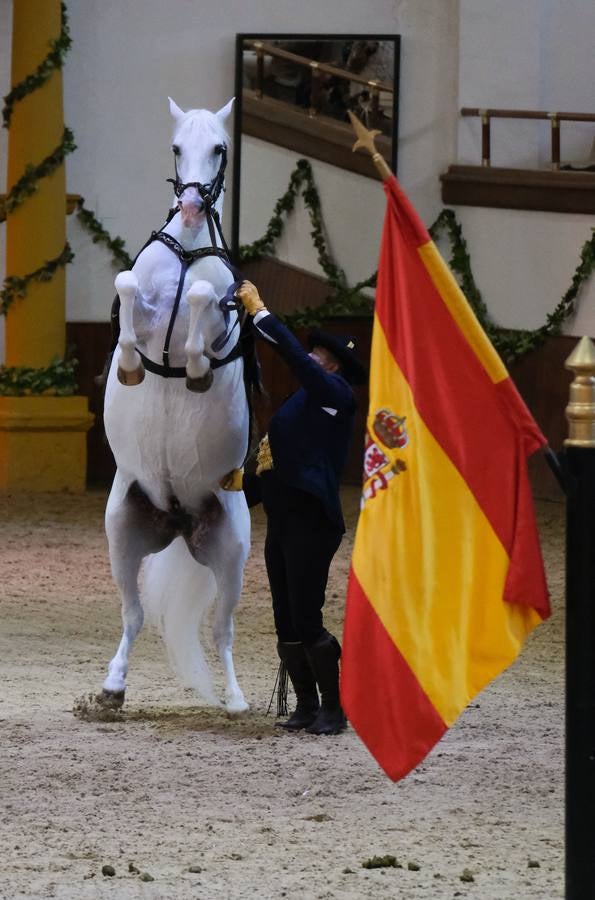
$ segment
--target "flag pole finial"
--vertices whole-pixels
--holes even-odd
[[[357,139],[351,151],[354,151],[360,148],[366,149],[370,154],[373,162],[383,181],[388,180],[393,174],[387,163],[380,153],[376,148],[374,141],[375,137],[382,133],[378,130],[370,130],[366,129],[362,122],[350,111],[347,111],[353,128],[356,134]]]

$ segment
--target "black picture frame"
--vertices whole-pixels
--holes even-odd
[[[249,40],[334,41],[392,41],[394,45],[393,106],[392,113],[393,127],[391,151],[391,169],[397,174],[398,148],[398,124],[400,81],[400,48],[401,36],[396,34],[381,34],[285,33],[260,33],[237,33],[235,51],[235,110],[233,136],[234,147],[232,181],[232,206],[231,251],[233,260],[237,264],[239,260],[240,196],[241,182],[241,150],[243,106],[242,100],[243,88],[243,63],[244,41]]]

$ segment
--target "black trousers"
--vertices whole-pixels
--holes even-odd
[[[341,542],[342,530],[327,517],[322,503],[317,497],[284,484],[271,471],[262,475],[262,497],[267,519],[267,530],[265,544],[265,560],[272,598],[274,620],[278,639],[283,642],[302,642],[307,645],[316,642],[323,631],[323,608],[330,564]]]

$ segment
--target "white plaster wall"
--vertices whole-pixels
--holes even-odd
[[[496,323],[505,327],[535,329],[544,324],[548,313],[553,311],[570,285],[573,274],[580,260],[580,249],[591,234],[594,218],[582,215],[551,214],[520,210],[508,210],[459,207],[456,211],[468,244],[475,279]],[[588,334],[595,336],[595,279],[591,278],[579,299],[577,315],[565,326],[564,333],[577,335]]]
[[[592,48],[595,31],[595,4],[590,0],[460,0],[459,106],[515,108],[595,112],[595,55]],[[460,207],[456,211],[469,245],[475,277],[494,319],[504,327],[533,328],[542,325],[569,286],[579,259],[580,248],[591,235],[594,216]],[[492,159],[493,165],[523,167],[547,166],[550,152],[549,124],[501,120],[492,123]],[[595,278],[591,280],[580,297],[577,316],[564,327],[567,334],[595,334]],[[481,157],[480,121],[462,118],[459,125],[458,162],[478,164]],[[562,126],[562,157],[585,159],[595,132],[595,126]]]
[[[438,175],[454,157],[457,113],[458,3],[450,0],[418,0],[394,4],[393,32],[402,34],[398,176],[420,214],[429,225],[434,220],[441,206]],[[381,183],[312,159],[330,247],[336,260],[345,270],[351,284],[366,278],[376,270],[385,202]],[[242,138],[242,157],[240,239],[243,244],[262,236],[276,199],[286,190],[290,175],[299,156],[292,152],[252,138]],[[311,242],[308,214],[300,200],[276,249],[279,258],[318,274],[322,274]]]
[[[595,30],[595,4],[590,0],[460,0],[459,106],[528,109],[592,113],[594,109],[595,56],[593,49]],[[548,167],[551,156],[550,122],[513,120],[491,120],[491,152],[493,165],[503,166],[534,167],[538,164]],[[561,152],[563,160],[584,160],[589,156],[595,135],[595,125],[563,123],[561,127]],[[464,118],[459,123],[459,163],[479,164],[481,157],[481,125],[479,119]]]
[[[350,284],[363,280],[376,270],[385,204],[385,198],[381,183],[316,160],[311,160],[314,177],[319,192],[328,246],[334,258],[344,269]],[[248,243],[260,237],[266,229],[275,202],[287,189],[290,175],[300,156],[283,148],[246,136],[242,142],[242,181],[240,215],[240,243]],[[279,259],[324,277],[310,234],[311,228],[308,211],[300,196],[293,212],[285,219],[285,229],[277,244],[276,255]]]
[[[439,189],[436,175],[452,157],[455,149],[457,60],[457,0],[325,0],[304,0],[299,5],[292,0],[227,0],[208,4],[199,0],[145,0],[138,2],[115,0],[70,0],[68,7],[73,44],[65,69],[65,120],[75,133],[78,149],[67,161],[68,190],[82,195],[110,232],[123,236],[130,251],[138,249],[150,231],[161,223],[171,195],[164,179],[172,174],[167,96],[172,95],[181,106],[219,107],[233,94],[235,32],[403,33],[401,135],[400,173],[423,214],[433,218],[439,207]],[[113,293],[113,271],[107,251],[94,244],[71,216],[67,233],[77,257],[67,274],[67,315],[70,320],[106,320]],[[357,239],[365,241],[366,253],[353,264],[346,234],[331,235],[337,173],[329,165],[319,186],[324,196],[332,243],[336,242],[342,264],[365,277],[375,268],[383,204],[372,200],[369,210],[361,203],[368,194],[368,183],[353,187],[354,202],[346,213],[346,220],[358,219]],[[308,237],[294,249],[299,259],[307,255]],[[225,222],[229,233],[229,194]],[[6,34],[0,53],[10,44]],[[380,189],[374,182],[369,182],[372,192]]]
[[[78,2],[70,8],[74,46],[65,75],[66,119],[75,129],[80,150],[68,161],[69,188],[82,194],[111,232],[123,235],[131,251],[141,245],[150,230],[160,223],[170,197],[164,178],[171,175],[170,126],[166,97],[170,93],[181,106],[204,105],[213,108],[223,104],[233,92],[235,33],[241,31],[403,32],[402,82],[410,87],[403,95],[401,119],[401,173],[423,209],[434,217],[439,206],[439,190],[435,175],[454,152],[457,60],[457,0],[375,0],[365,6],[354,0],[305,3],[228,0],[215,6],[186,0],[164,6],[155,0],[145,0],[140,18],[136,4],[102,3]],[[383,209],[382,192],[376,183],[354,176],[350,192],[343,191],[342,170],[319,164],[316,172],[331,241],[338,260],[357,280],[375,270]],[[68,272],[68,318],[73,319],[105,319],[114,276],[104,251],[94,246],[76,222],[70,222],[69,235],[78,259]],[[284,258],[317,271],[305,218],[297,215],[287,233]],[[288,153],[284,164],[278,159],[274,192],[270,190],[272,173],[262,165],[257,196],[267,200],[258,221],[268,221],[274,201],[286,186],[293,156]],[[243,237],[249,241],[263,232],[255,228]],[[230,194],[224,223],[229,231]]]
[[[304,0],[299,5],[292,0],[222,0],[217,4],[191,0],[101,0],[70,0],[68,5],[73,43],[65,69],[65,119],[74,130],[79,149],[67,160],[68,189],[81,194],[111,232],[123,236],[132,252],[161,221],[171,195],[164,179],[171,175],[170,130],[166,96],[172,95],[181,106],[220,107],[232,94],[235,32],[382,32],[402,34],[399,177],[427,225],[441,209],[438,176],[452,160],[479,159],[477,140],[456,117],[460,105],[543,106],[547,95],[558,108],[592,108],[593,56],[588,51],[595,5],[589,0],[367,0]],[[567,286],[591,224],[587,217],[460,208],[458,212],[470,245],[477,280],[494,318],[507,327],[540,325]],[[384,199],[378,183],[314,162],[332,249],[352,280],[367,277],[376,265]],[[67,317],[71,320],[106,321],[113,293],[114,270],[106,250],[94,244],[71,216],[67,233],[78,258],[68,269]],[[285,189],[295,156],[282,159],[271,152],[262,189],[254,181],[254,209],[243,217],[243,240],[259,236],[270,212],[262,202],[267,188],[276,197]],[[297,214],[280,249],[283,257],[316,271],[305,215]],[[9,87],[10,0],[0,0],[0,83],[5,94]],[[592,284],[570,333],[595,332],[595,308]],[[509,162],[507,146],[493,129],[498,162]],[[528,134],[527,157],[542,150],[539,135]],[[6,154],[4,132],[0,138],[0,170],[4,179]]]

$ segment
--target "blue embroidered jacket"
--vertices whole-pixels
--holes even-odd
[[[339,494],[340,477],[345,464],[354,421],[355,401],[352,388],[341,375],[327,373],[316,361],[312,360],[292,333],[271,314],[257,320],[256,329],[274,341],[277,349],[301,384],[300,388],[284,402],[271,418],[268,430],[269,440],[275,471],[278,477],[287,484],[317,496],[322,502],[329,519],[344,531],[344,525]]]

